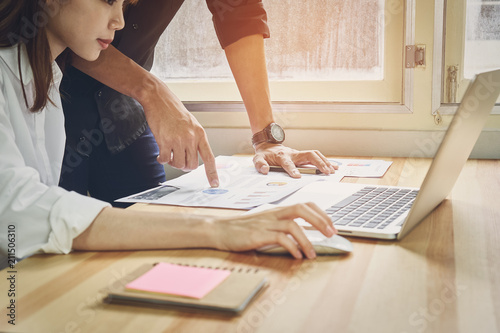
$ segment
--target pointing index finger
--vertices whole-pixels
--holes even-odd
[[[210,146],[206,137],[206,135],[201,141],[198,148],[200,156],[204,163],[206,175],[208,180],[211,187],[219,187],[219,180],[217,172],[217,169],[214,156]]]

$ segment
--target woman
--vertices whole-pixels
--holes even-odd
[[[16,232],[16,257],[23,257],[37,252],[54,253],[67,253],[73,250],[112,250],[186,248],[201,247],[235,251],[244,251],[275,243],[282,245],[296,258],[302,258],[301,247],[307,258],[315,258],[314,250],[301,229],[292,219],[302,217],[328,236],[333,236],[335,230],[328,216],[313,204],[301,204],[247,216],[224,218],[183,214],[171,215],[130,211],[111,207],[107,203],[57,187],[64,148],[64,121],[58,89],[61,73],[54,60],[68,48],[82,59],[93,61],[112,41],[115,31],[124,28],[123,0],[1,0],[0,7],[0,226],[1,253],[6,253],[7,233]]]

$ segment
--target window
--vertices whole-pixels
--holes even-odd
[[[464,78],[471,79],[477,73],[500,68],[500,59],[499,55],[500,49],[500,1],[488,1],[468,0],[466,7],[466,24],[464,52]]]
[[[443,60],[442,66],[436,66],[435,70],[442,73],[436,73],[434,94],[435,94],[434,110],[439,109],[442,114],[451,113],[456,109],[456,105],[462,98],[471,80],[477,73],[500,68],[500,29],[500,1],[470,0],[464,0],[444,1],[437,1],[437,5],[442,7],[443,24],[436,23],[435,39],[442,42],[437,44],[437,53],[435,58],[441,56]],[[500,113],[499,99],[493,113]]]
[[[432,157],[457,107],[457,103],[447,103],[447,65],[458,64],[456,102],[461,98],[459,94],[465,88],[468,78],[465,67],[472,71],[483,70],[473,66],[486,64],[485,60],[476,58],[487,53],[481,51],[475,55],[476,59],[466,54],[482,45],[500,53],[494,44],[498,41],[498,23],[490,18],[498,15],[498,1],[460,0],[263,0],[268,13],[272,39],[266,40],[266,51],[275,119],[286,129],[287,137],[285,144],[297,149],[320,149],[324,154],[350,156],[393,156]],[[216,37],[209,12],[204,0],[189,0],[184,3],[179,13],[159,43],[154,70],[184,102],[204,127],[216,154],[252,153],[248,118]],[[472,157],[499,158],[498,144],[500,140],[500,115],[492,115]],[[425,65],[412,68],[405,68],[405,45],[425,45]],[[466,8],[469,1],[477,8],[468,12],[475,20],[468,31],[457,29],[466,19]],[[315,23],[307,26],[307,17],[315,17]],[[189,13],[199,13],[199,18],[187,17]],[[485,22],[490,22],[488,30],[481,30]],[[299,15],[300,26],[291,20]],[[355,52],[356,56],[351,60],[349,54]],[[493,112],[500,114],[500,105]]]
[[[382,103],[386,105],[382,112],[408,112],[411,107],[405,104],[403,58],[404,41],[411,32],[405,26],[406,5],[404,0],[334,0],[328,1],[264,0],[272,37],[265,42],[272,98],[274,102],[303,102],[340,103],[337,109],[343,111],[369,109],[366,103]],[[215,34],[208,9],[204,0],[191,0],[184,3],[178,14],[159,42],[153,72],[168,83],[171,89],[185,102],[241,102],[240,97]],[[330,105],[319,104],[308,107],[322,112],[336,110]],[[352,102],[359,106],[353,108]]]

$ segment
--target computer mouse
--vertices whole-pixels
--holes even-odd
[[[339,235],[335,235],[329,238],[323,235],[320,231],[316,230],[304,230],[307,237],[311,242],[315,250],[318,255],[330,255],[345,254],[349,253],[353,251],[353,247],[351,242],[345,238]],[[273,254],[280,255],[289,254],[288,250],[281,246],[277,244],[272,244],[260,248],[255,251],[267,254]]]

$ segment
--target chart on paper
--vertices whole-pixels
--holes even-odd
[[[262,175],[255,170],[251,157],[240,157],[218,156],[216,162],[220,184],[219,188],[211,188],[208,183],[203,165],[191,172],[164,183],[159,187],[123,198],[116,201],[123,202],[138,202],[197,207],[208,207],[242,209],[250,209],[266,203],[276,202],[295,192],[306,185],[319,180],[340,181],[335,176],[315,175],[304,175],[299,179],[295,179],[284,173],[271,173],[267,175]]]

